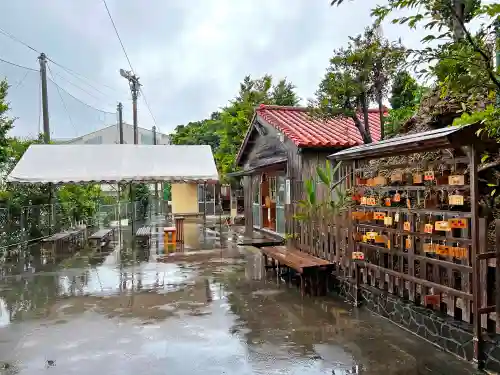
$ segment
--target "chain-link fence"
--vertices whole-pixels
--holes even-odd
[[[99,204],[88,207],[84,210],[78,210],[70,205],[57,204],[36,205],[8,208],[0,208],[0,257],[7,249],[37,241],[59,232],[73,228],[82,223],[91,228],[102,228],[120,225],[124,226],[131,225],[132,221],[141,221],[146,222],[157,215],[163,215],[165,206],[163,200],[153,198],[146,201],[128,202],[124,201],[109,205]]]

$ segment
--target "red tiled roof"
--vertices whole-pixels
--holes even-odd
[[[265,105],[260,105],[256,110],[256,115],[272,126],[279,130],[299,147],[342,147],[353,146],[363,144],[362,139],[352,119],[344,117],[339,117],[325,121],[318,119],[313,119],[309,114],[307,108],[299,107],[292,107]],[[371,135],[374,142],[380,140],[380,119],[378,110],[369,110],[369,123]]]

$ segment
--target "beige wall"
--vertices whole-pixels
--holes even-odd
[[[197,184],[189,183],[173,183],[171,187],[172,201],[172,214],[199,214],[198,202],[197,189]]]

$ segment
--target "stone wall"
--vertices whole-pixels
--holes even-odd
[[[426,340],[440,348],[461,358],[473,362],[473,333],[472,325],[458,321],[441,313],[409,302],[375,288],[363,285],[359,291],[358,300],[360,307],[365,308]],[[496,334],[495,337],[484,337],[481,350],[485,370],[500,373],[500,337]],[[344,279],[337,279],[334,291],[354,304],[356,294],[355,286],[351,283]]]

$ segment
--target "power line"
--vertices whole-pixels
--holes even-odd
[[[70,114],[66,105],[65,101],[64,101],[58,85],[56,85],[57,91],[62,103],[66,113],[73,128],[75,132],[75,135],[78,136],[78,132],[73,122]],[[54,80],[54,76],[50,67],[50,65],[47,65],[49,71],[52,77],[52,80]]]
[[[111,114],[115,115],[116,114],[115,112],[111,112],[100,109],[97,108],[91,105],[84,102],[76,97],[60,86],[52,79],[47,79],[51,82],[61,90],[71,97],[75,100],[88,107],[99,112],[106,114]]]
[[[6,36],[12,40],[21,44],[33,51],[37,53],[41,53],[38,50],[24,42],[17,38],[13,35],[9,33],[1,28],[0,29],[0,33]]]
[[[20,68],[32,71],[38,72],[38,70],[33,68],[31,68],[21,65],[14,63],[4,59],[0,58],[0,62],[3,62],[10,65],[15,66],[19,68]]]
[[[95,89],[95,90],[100,91],[94,87],[87,82],[84,81],[80,76],[91,82],[95,82],[82,74],[77,72],[58,63],[50,58],[46,58],[54,64],[67,71],[68,73],[73,75]],[[2,34],[14,41],[21,44],[31,50],[39,54],[41,52],[30,45],[4,30],[0,27],[0,34]],[[120,91],[116,89],[103,83],[99,84],[103,86],[115,91]]]
[[[133,74],[135,75],[135,72],[133,68],[130,60],[127,53],[125,48],[118,31],[114,21],[111,15],[110,11],[106,2],[106,0],[102,0],[106,9],[106,10],[111,22],[114,29],[117,37],[121,45],[122,49],[130,67]]]
[[[106,9],[108,15],[116,34],[122,48],[124,54],[128,62],[130,69],[135,76],[135,72],[132,65],[129,57],[126,51],[125,47],[119,34],[118,30],[110,12],[110,11],[106,2],[106,0],[102,0],[103,3]],[[142,86],[139,86],[140,94],[141,92],[145,104],[157,129],[159,130],[159,127],[157,125],[156,120],[152,112],[148,102],[141,87]]]
[[[50,58],[47,58],[48,60],[59,67],[64,70],[71,75],[85,83],[89,86],[93,88],[95,90],[105,95],[107,94],[105,94],[94,86],[89,83],[89,82],[94,82],[96,82],[81,74],[58,63]],[[114,91],[119,92],[117,89],[107,85],[103,83],[100,83],[101,86],[108,88]],[[87,82],[85,80],[90,81],[88,82]]]

